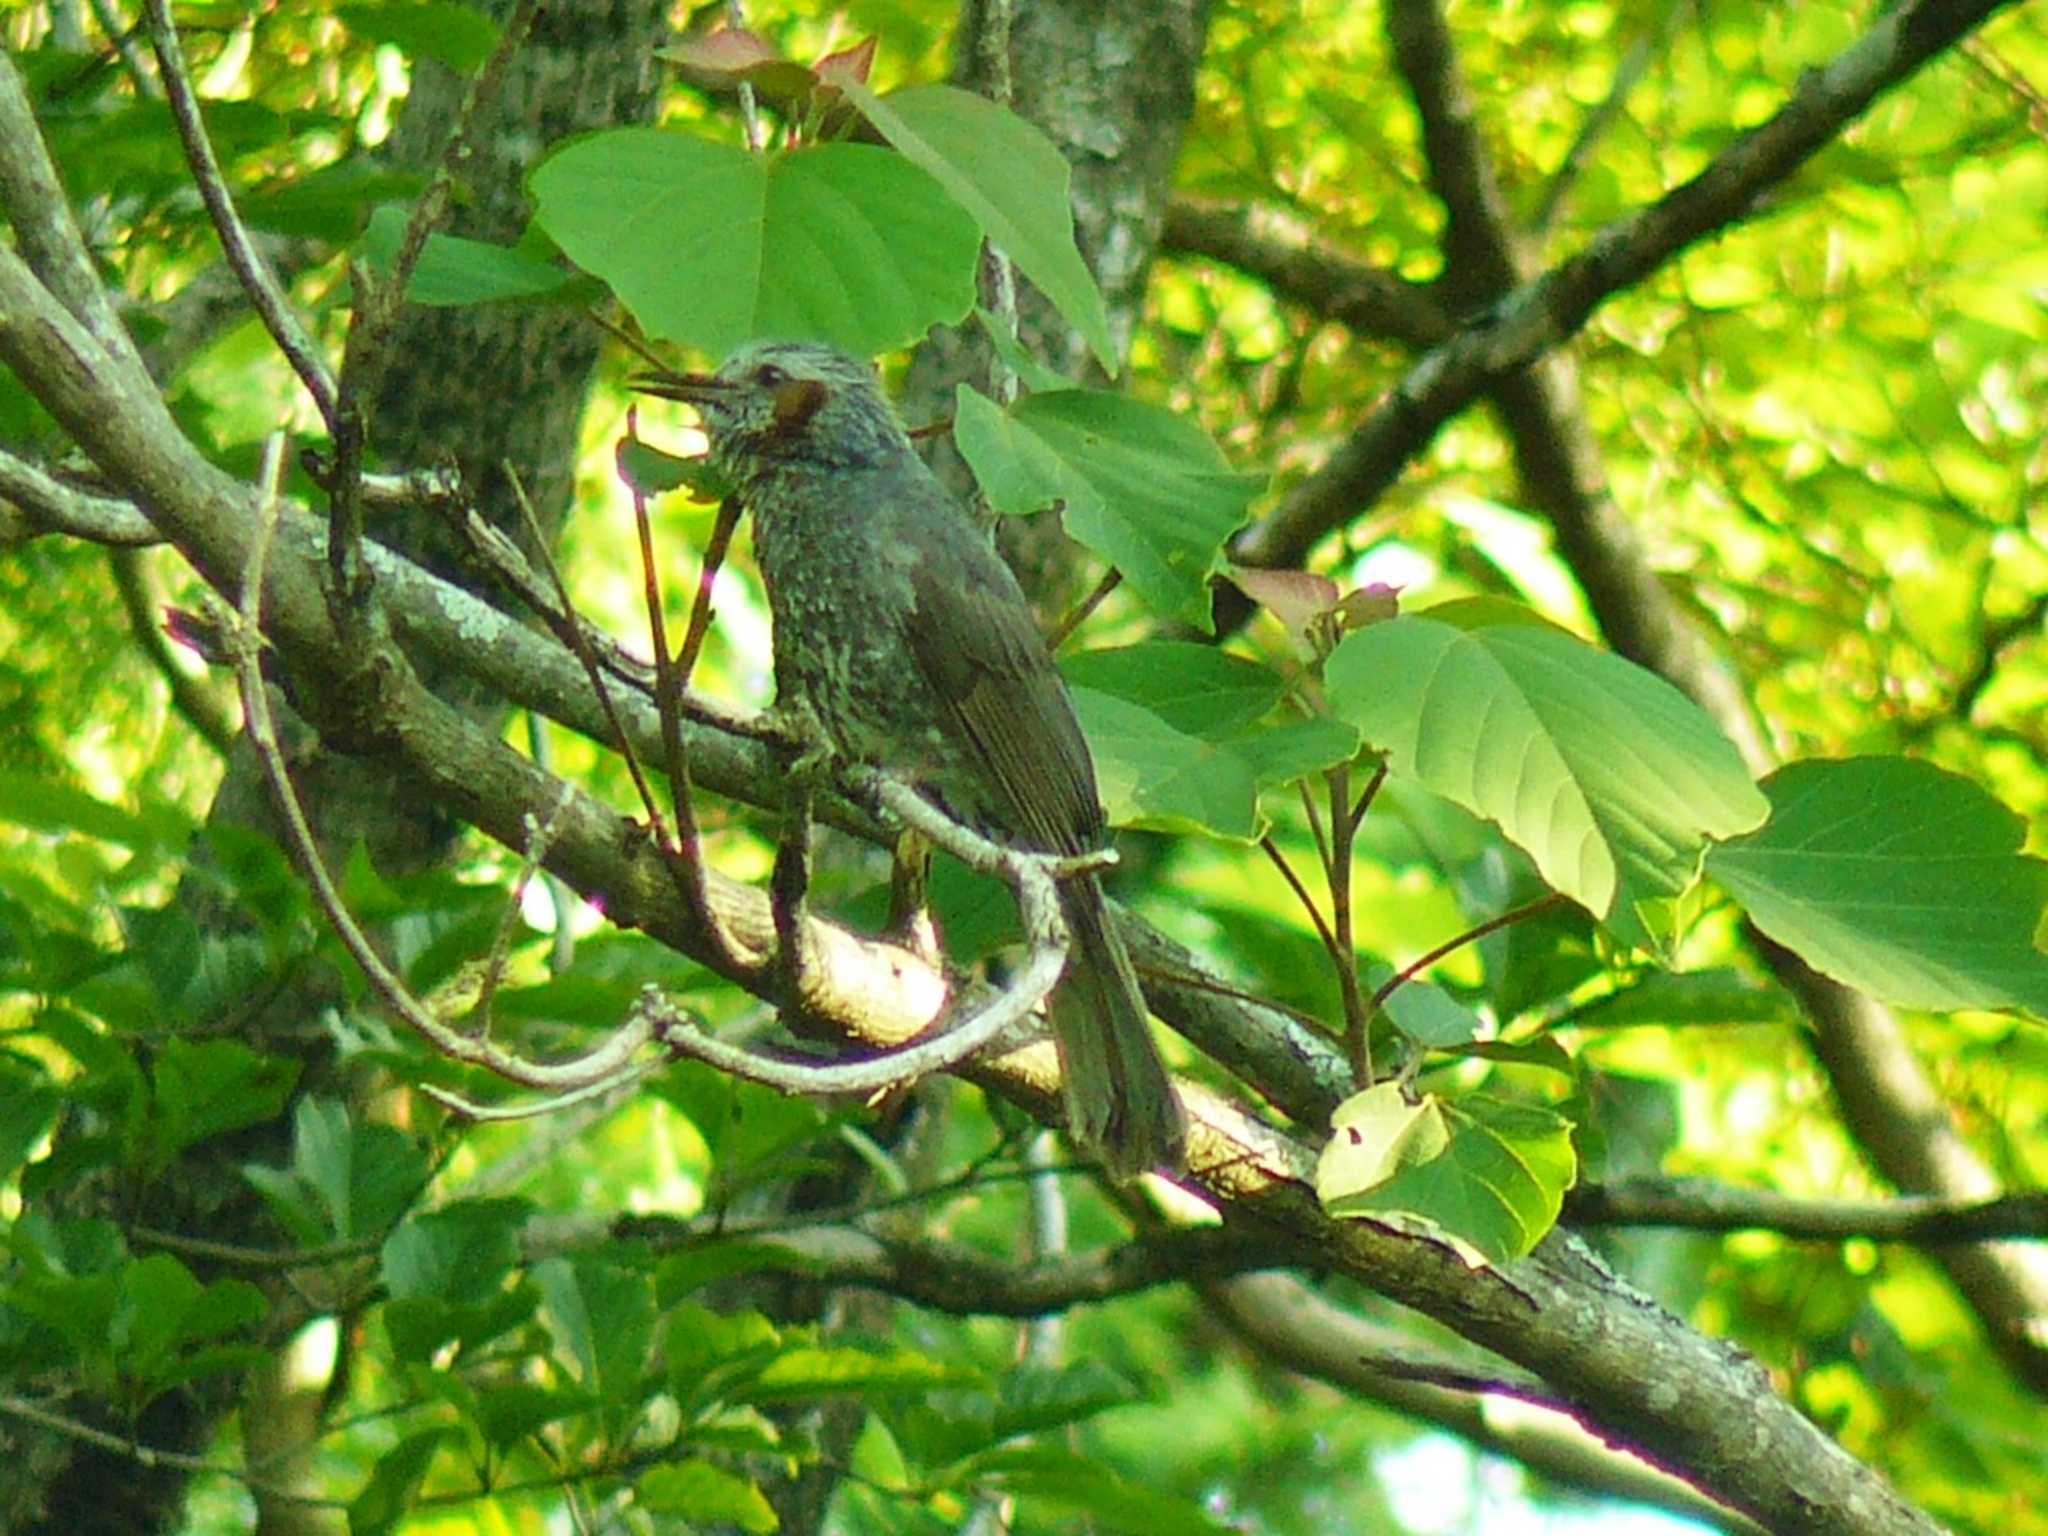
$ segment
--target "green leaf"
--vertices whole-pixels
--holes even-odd
[[[420,173],[382,170],[355,160],[344,160],[281,184],[251,192],[238,204],[248,225],[284,234],[344,244],[358,237],[370,215],[382,205],[408,202],[420,193],[426,181]]]
[[[1147,709],[1086,688],[1072,689],[1073,703],[1093,753],[1099,787],[1106,811],[1112,824],[1180,831],[1201,830],[1245,842],[1257,836],[1257,786],[1249,767],[1227,747],[1178,732]]]
[[[643,495],[657,495],[687,486],[695,500],[712,501],[730,493],[730,487],[720,484],[718,475],[708,456],[686,457],[669,454],[635,437],[628,437],[620,441],[615,451],[615,463],[622,481]]]
[[[770,1533],[779,1528],[778,1516],[755,1484],[700,1458],[658,1467],[644,1475],[635,1486],[636,1504],[651,1511],[709,1525],[730,1524],[752,1533]]]
[[[1477,1261],[1501,1263],[1528,1252],[1556,1221],[1564,1193],[1577,1178],[1571,1121],[1548,1108],[1476,1093],[1451,1102],[1430,1093],[1411,1106],[1397,1084],[1387,1082],[1347,1100],[1333,1115],[1334,1134],[1318,1162],[1317,1195],[1331,1215],[1418,1221],[1423,1229],[1447,1238]]]
[[[395,1298],[432,1297],[456,1305],[476,1305],[497,1294],[503,1277],[519,1259],[517,1233],[532,1211],[526,1202],[512,1199],[461,1200],[404,1222],[384,1242],[381,1254],[381,1276],[388,1293]]]
[[[1425,979],[1413,978],[1393,990],[1381,1006],[1382,1011],[1403,1035],[1420,1045],[1439,1048],[1462,1046],[1479,1038],[1487,1026],[1477,1013],[1449,995],[1442,987]],[[1366,988],[1373,993],[1395,975],[1394,968],[1381,962],[1367,967],[1363,978]]]
[[[107,1337],[108,1347],[128,1375],[147,1380],[167,1358],[178,1335],[186,1312],[196,1301],[203,1287],[181,1262],[167,1253],[154,1253],[130,1262],[122,1272]]]
[[[446,307],[556,295],[580,280],[557,262],[521,249],[461,237],[430,233],[407,280],[406,301],[430,307]],[[361,241],[362,250],[374,271],[389,274],[397,258],[408,214],[396,206],[384,206],[373,212]]]
[[[466,1351],[527,1323],[540,1306],[541,1294],[536,1286],[523,1282],[467,1303],[450,1303],[437,1296],[418,1294],[387,1300],[381,1313],[385,1331],[396,1357],[403,1362],[425,1364],[451,1343]]]
[[[1087,1516],[1096,1528],[1135,1533],[1139,1536],[1222,1536],[1235,1528],[1219,1521],[1196,1502],[1124,1479],[1099,1462],[1054,1446],[1033,1445],[1001,1448],[976,1458],[969,1470],[974,1479],[1024,1499]]]
[[[421,1190],[430,1171],[422,1148],[395,1127],[378,1123],[348,1123],[346,1108],[330,1100],[325,1115],[315,1118],[319,1129],[307,1147],[307,1161],[299,1164],[295,1145],[295,1162],[325,1202],[337,1237],[344,1239],[382,1232],[396,1220]],[[337,1121],[346,1132],[336,1137]]]
[[[499,28],[491,18],[473,7],[442,0],[392,0],[382,4],[345,4],[337,8],[337,16],[356,34],[373,42],[393,45],[410,56],[436,59],[460,73],[473,73],[485,63],[498,43]]]
[[[555,1341],[557,1355],[573,1365],[580,1384],[616,1412],[638,1404],[656,1323],[652,1285],[645,1275],[588,1256],[575,1260],[553,1258],[534,1268],[533,1275],[545,1298],[544,1318]]]
[[[749,1401],[763,1402],[846,1393],[924,1392],[960,1379],[962,1371],[908,1350],[872,1351],[850,1347],[799,1346],[779,1352],[754,1379],[744,1394]]]
[[[437,1427],[410,1434],[380,1458],[366,1486],[350,1504],[348,1513],[350,1536],[385,1536],[410,1512],[433,1459],[443,1443],[455,1433],[451,1428]]]
[[[783,1346],[780,1333],[766,1317],[755,1311],[723,1313],[693,1302],[684,1302],[672,1309],[663,1334],[663,1353],[669,1380],[679,1399],[687,1403],[710,1402],[729,1386],[749,1378]]]
[[[1072,536],[1112,565],[1151,608],[1208,632],[1213,628],[1208,578],[1220,568],[1224,543],[1246,519],[1250,503],[1263,487],[1264,477],[1235,473],[1213,441],[1193,423],[1163,408],[1100,391],[1066,390],[1023,397],[1006,411],[963,384],[956,396],[955,440],[992,506],[1006,514],[1024,514],[1064,502],[1063,525]]]
[[[1924,762],[1899,757],[1792,763],[1764,781],[1773,811],[1764,827],[1709,854],[1708,872],[1742,904],[1761,930],[1825,974],[1900,1006],[1931,1009],[2018,1008],[2048,1018],[2048,955],[2039,947],[2048,895],[2048,862],[2021,854],[2025,824],[1978,785]]]
[[[1326,664],[1326,682],[1333,710],[1359,726],[1369,744],[1385,752],[1393,770],[1490,820],[1529,853],[1550,885],[1585,906],[1626,942],[1652,948],[1670,934],[1665,902],[1692,884],[1709,839],[1733,836],[1759,825],[1768,808],[1731,745],[1696,706],[1656,676],[1539,623],[1486,623],[1468,630],[1421,614],[1374,624],[1345,638]]]
[[[1000,1440],[1074,1424],[1104,1411],[1138,1401],[1139,1395],[1130,1382],[1100,1362],[1082,1359],[1056,1367],[1021,1365],[1003,1377],[992,1423],[993,1434]]]
[[[142,1385],[144,1398],[211,1368],[231,1366],[243,1359],[244,1349],[189,1351],[180,1346],[205,1343],[223,1334],[251,1326],[264,1316],[268,1307],[261,1291],[241,1280],[218,1280],[203,1288],[180,1261],[168,1254],[154,1253],[128,1263],[122,1270],[106,1331],[106,1348],[123,1376]]]
[[[1102,296],[1075,243],[1070,197],[1071,166],[1039,128],[1001,105],[950,85],[914,85],[881,98],[860,83],[841,77],[832,82],[900,153],[929,173],[974,218],[983,233],[1011,259],[1083,337],[1107,373],[1116,374],[1118,362]]]
[[[61,834],[75,833],[142,851],[182,845],[194,829],[190,820],[167,807],[153,806],[136,812],[111,805],[61,781],[15,770],[0,769],[0,822],[10,822],[37,831]]]
[[[0,1182],[7,1181],[35,1148],[55,1120],[62,1097],[40,1064],[8,1054],[0,1054]]]
[[[157,1146],[160,1167],[188,1147],[215,1136],[272,1118],[280,1114],[297,1080],[301,1063],[290,1058],[259,1053],[238,1041],[226,1039],[192,1041],[178,1038],[166,1042],[156,1061],[153,1074]]]
[[[588,135],[550,156],[530,176],[536,221],[573,261],[611,286],[649,335],[681,342],[720,356],[757,335],[824,340],[868,355],[916,341],[933,324],[956,324],[972,308],[979,235],[971,219],[927,173],[890,151],[867,145],[829,144],[763,158],[674,129],[630,128]]]
[[[1164,640],[1066,655],[1058,666],[1070,685],[1107,694],[1145,708],[1178,732],[1211,739],[1223,739],[1272,710],[1286,688],[1285,680],[1269,668],[1209,645]]]
[[[1411,1104],[1398,1083],[1382,1083],[1343,1102],[1332,1115],[1333,1134],[1320,1155],[1317,1176],[1318,1196],[1327,1207],[1347,1195],[1372,1190],[1392,1178],[1404,1167],[1427,1162],[1441,1155],[1451,1138],[1440,1101],[1433,1094]]]
[[[429,1169],[420,1147],[393,1126],[351,1123],[347,1108],[338,1101],[310,1095],[295,1110],[293,1158],[290,1171],[244,1164],[242,1175],[261,1192],[280,1220],[300,1241],[311,1242],[326,1237],[345,1239],[381,1232],[391,1225],[423,1187]]]
[[[680,1063],[655,1079],[656,1091],[690,1118],[712,1152],[720,1179],[730,1186],[742,1186],[749,1180],[786,1167],[792,1156],[828,1122],[827,1112],[816,1102],[738,1080],[700,1064]]]
[[[481,1392],[477,1397],[475,1413],[479,1428],[488,1442],[501,1447],[513,1445],[546,1425],[595,1407],[596,1399],[584,1393],[558,1389],[527,1382],[515,1382]]]
[[[1361,741],[1355,727],[1326,717],[1306,717],[1270,724],[1251,726],[1228,738],[1228,745],[1252,770],[1261,790],[1284,785],[1357,757]]]

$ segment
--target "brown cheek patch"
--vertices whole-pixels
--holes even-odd
[[[773,419],[778,436],[800,431],[826,402],[827,388],[821,381],[810,379],[788,381],[773,392]]]

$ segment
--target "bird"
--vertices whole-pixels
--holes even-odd
[[[1076,857],[1102,848],[1108,835],[1091,755],[1068,692],[1018,581],[983,529],[921,459],[870,362],[822,342],[771,340],[744,344],[709,374],[665,372],[634,379],[637,390],[694,405],[708,440],[710,465],[751,513],[755,557],[770,611],[777,710],[794,712],[839,757],[904,777],[998,842],[1037,853]],[[1069,962],[1046,1004],[1062,1068],[1062,1094],[1070,1135],[1116,1179],[1185,1168],[1186,1114],[1151,1032],[1146,1005],[1127,949],[1112,925],[1097,874],[1084,870],[1061,880],[1060,907],[1070,938]]]

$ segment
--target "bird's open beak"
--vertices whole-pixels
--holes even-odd
[[[633,376],[628,381],[629,387],[642,393],[695,405],[700,405],[724,395],[731,387],[727,382],[709,374],[658,372]]]

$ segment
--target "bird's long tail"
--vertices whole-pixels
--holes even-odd
[[[1152,1035],[1138,981],[1125,947],[1110,926],[1100,889],[1092,875],[1069,881],[1062,889],[1062,909],[1073,943],[1068,968],[1048,1007],[1061,1061],[1070,1134],[1098,1156],[1112,1176],[1124,1180],[1153,1169],[1179,1171],[1185,1167],[1186,1117]]]

